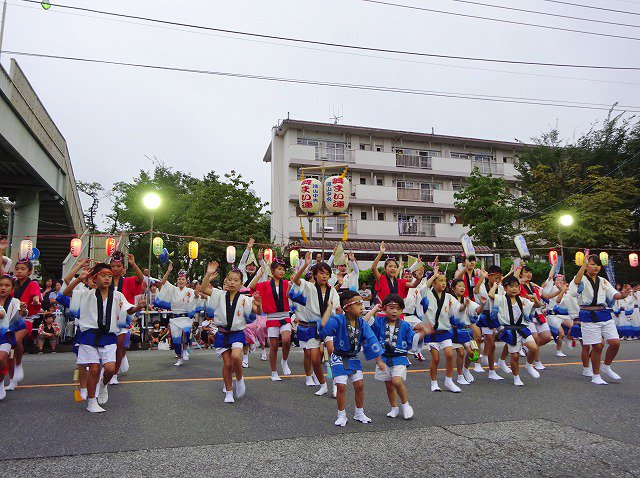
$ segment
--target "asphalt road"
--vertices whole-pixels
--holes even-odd
[[[366,425],[353,421],[353,391],[348,392],[347,414],[350,419],[345,429],[333,425],[337,408],[331,396],[316,397],[299,374],[277,383],[270,382],[268,364],[252,353],[247,373],[247,394],[233,405],[223,403],[220,360],[210,351],[194,351],[187,365],[175,368],[172,352],[147,351],[129,352],[131,369],[111,391],[105,414],[89,414],[82,403],[74,403],[71,382],[74,364],[73,354],[30,356],[25,359],[26,380],[0,404],[3,433],[0,448],[0,476],[50,475],[64,476],[88,473],[98,476],[132,475],[165,476],[202,470],[234,476],[300,473],[311,476],[344,473],[354,476],[373,475],[419,475],[437,473],[443,476],[475,475],[488,476],[640,476],[640,341],[624,342],[614,368],[622,377],[622,382],[596,387],[581,375],[578,350],[569,351],[566,358],[556,358],[551,346],[543,348],[543,362],[549,366],[538,380],[520,372],[526,387],[514,387],[509,379],[498,383],[487,380],[486,374],[475,374],[477,381],[458,394],[430,392],[427,363],[415,363],[407,380],[409,399],[416,412],[412,420],[386,418],[388,407],[384,386],[369,373],[365,375],[365,412],[374,422]],[[294,373],[302,374],[301,353],[295,348],[289,362]],[[364,370],[372,372],[372,364],[366,364]]]

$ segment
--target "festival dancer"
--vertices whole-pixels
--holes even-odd
[[[327,264],[322,262],[314,264],[311,270],[314,279],[314,283],[301,279],[311,262],[311,254],[308,250],[305,256],[305,261],[290,281],[294,284],[290,289],[289,297],[293,302],[304,306],[302,315],[296,310],[298,321],[297,336],[304,351],[305,356],[308,356],[317,379],[320,384],[320,389],[314,393],[319,396],[326,394],[328,389],[322,368],[322,352],[318,326],[328,308],[330,308],[329,315],[335,315],[339,302],[339,297],[335,289],[328,284],[328,280],[331,274],[331,269]],[[330,337],[328,333],[323,339]],[[330,353],[329,343],[327,347]]]
[[[515,386],[524,386],[519,374],[519,358],[521,349],[525,344],[528,350],[525,368],[534,378],[539,378],[541,374],[534,368],[533,363],[538,351],[537,345],[528,324],[532,322],[534,313],[533,308],[543,306],[542,302],[533,294],[526,298],[520,296],[520,281],[514,276],[508,276],[503,279],[502,284],[505,294],[498,293],[498,283],[494,283],[488,294],[498,311],[498,319],[503,328],[500,339],[506,343],[508,352],[511,357],[510,367]]]
[[[383,300],[382,305],[378,304],[365,316],[365,320],[371,327],[383,349],[382,359],[386,365],[385,371],[376,365],[374,378],[385,383],[387,395],[391,408],[387,416],[395,419],[400,413],[397,398],[400,398],[402,409],[403,419],[410,419],[415,413],[408,400],[405,384],[407,373],[407,368],[411,365],[407,356],[408,352],[421,349],[424,333],[416,334],[410,324],[401,318],[405,305],[404,300],[397,294],[390,294]],[[379,311],[384,311],[384,315],[378,315]]]
[[[346,426],[347,421],[346,412],[346,386],[348,382],[353,384],[356,402],[354,419],[363,423],[370,423],[371,419],[364,414],[364,388],[362,364],[357,355],[362,350],[366,360],[377,359],[377,368],[382,371],[386,371],[386,365],[381,356],[382,352],[380,344],[370,326],[362,317],[363,307],[363,300],[357,292],[349,290],[344,292],[340,295],[340,305],[344,313],[330,316],[332,307],[327,307],[322,318],[321,338],[328,336],[334,337],[334,349],[331,355],[331,369],[337,388],[338,419],[334,422],[336,426]]]
[[[126,272],[125,260],[125,254],[121,251],[115,251],[110,258],[110,267],[113,274],[113,279],[111,284],[111,288],[122,293],[130,304],[135,303],[135,297],[142,293],[142,283],[146,277],[135,262],[135,258],[133,254],[126,254],[128,262],[132,267],[136,276],[128,277],[123,277]],[[115,372],[111,380],[110,385],[118,385],[118,373],[122,370],[123,374],[127,372],[129,368],[128,358],[126,356],[126,343],[129,336],[129,328],[123,328],[118,334]]]
[[[280,339],[282,343],[282,358],[281,363],[282,371],[285,376],[292,374],[287,362],[291,346],[291,334],[292,330],[290,314],[289,297],[290,284],[284,277],[286,270],[285,261],[276,257],[270,265],[272,278],[267,282],[258,282],[258,275],[254,278],[249,288],[258,292],[262,299],[263,311],[266,316],[266,322],[269,345],[269,359],[271,370],[271,381],[281,381],[276,368],[277,357]],[[267,275],[267,264],[262,266],[262,275]]]
[[[4,273],[0,278],[0,400],[4,399],[6,395],[6,390],[14,390],[18,383],[14,372],[14,377],[10,379],[9,385],[5,389],[4,382],[5,374],[14,367],[14,359],[10,358],[11,349],[16,347],[16,343],[15,330],[23,330],[25,319],[28,314],[27,304],[12,296],[14,290],[15,278],[9,274]]]
[[[214,323],[218,328],[214,341],[214,346],[217,356],[223,358],[223,367],[222,372],[224,383],[225,403],[234,403],[233,390],[233,374],[235,373],[236,381],[235,386],[236,398],[242,398],[246,391],[246,387],[243,376],[242,357],[242,348],[247,343],[244,330],[247,324],[254,321],[257,314],[262,314],[262,299],[257,292],[250,297],[241,293],[243,274],[237,269],[232,269],[227,275],[224,282],[226,291],[210,287],[210,279],[217,273],[218,264],[215,260],[208,264],[206,273],[202,284],[203,292],[209,296],[205,304],[205,316],[214,319]]]
[[[85,269],[64,289],[63,294],[71,298],[71,314],[78,317],[79,333],[77,339],[79,345],[77,365],[89,367],[87,386],[87,410],[92,413],[105,412],[102,406],[108,402],[108,385],[116,369],[117,335],[121,328],[127,327],[131,316],[146,306],[146,302],[142,300],[135,306],[129,303],[123,293],[112,288],[113,275],[110,265],[98,262],[92,269]],[[90,275],[94,278],[96,289],[74,289]],[[101,379],[101,367],[104,373]]]
[[[600,375],[600,370],[615,380],[621,380],[620,376],[610,368],[619,350],[620,342],[615,323],[606,307],[613,304],[614,300],[626,298],[629,294],[629,288],[624,288],[619,292],[605,279],[598,275],[602,268],[602,262],[597,255],[589,255],[589,250],[585,250],[585,260],[570,284],[570,291],[577,299],[580,310],[578,317],[580,321],[583,345],[592,347],[590,355],[593,376],[591,382],[600,385],[608,384]],[[603,347],[603,339],[608,345],[602,368],[600,363]]]
[[[417,287],[421,280],[422,276],[414,278],[414,280],[410,282],[405,279],[397,279],[400,272],[400,266],[398,261],[394,258],[386,258],[384,265],[384,272],[382,275],[378,270],[378,264],[386,250],[385,242],[380,243],[380,250],[373,262],[371,267],[375,280],[375,289],[380,303],[390,293],[395,293],[399,295],[404,299],[407,295],[409,289]]]
[[[265,264],[263,256],[263,249],[259,250],[257,260],[252,249],[256,239],[250,237],[245,250],[240,260],[238,267],[243,276],[243,287],[249,289],[255,277],[258,277],[258,282],[269,282],[268,274],[262,274],[262,268]],[[249,367],[249,353],[250,347],[248,344],[243,347],[243,360],[242,365],[245,369]],[[260,346],[261,350],[261,360],[267,361],[267,351],[264,343],[260,342],[259,344],[254,344]]]
[[[573,325],[573,319],[578,317],[579,308],[575,299],[569,292],[569,285],[565,280],[563,275],[557,274],[553,279],[546,282],[543,289],[543,297],[551,297],[547,309],[547,320],[550,330],[556,341],[556,356],[561,357],[567,357],[562,351],[563,340]],[[552,296],[557,293],[554,297]]]
[[[174,349],[174,351],[178,358],[174,366],[182,366],[185,362],[189,360],[188,345],[188,341],[190,337],[193,321],[192,316],[198,300],[195,291],[187,286],[187,274],[185,270],[178,270],[177,286],[168,282],[168,278],[173,269],[173,265],[170,260],[167,269],[160,282],[160,289],[157,294],[154,305],[159,308],[171,310],[173,315],[169,322],[171,333],[171,339]]]
[[[353,252],[347,253],[348,265],[344,260],[344,256],[336,258],[336,252],[338,248],[337,244],[332,254],[327,262],[330,267],[334,265],[335,260],[336,271],[329,280],[329,284],[337,289],[338,292],[342,292],[346,290],[351,290],[357,292],[359,289],[359,267]],[[351,266],[351,272],[348,272],[348,266]]]
[[[441,391],[437,379],[437,370],[441,351],[445,354],[446,368],[445,386],[450,392],[458,393],[462,390],[452,381],[454,364],[452,321],[456,322],[454,315],[461,305],[452,295],[446,292],[447,284],[446,276],[442,273],[436,265],[431,276],[420,290],[416,308],[417,316],[433,328],[433,333],[425,338],[431,353],[430,375],[431,379],[431,392]],[[430,288],[433,283],[433,289]]]

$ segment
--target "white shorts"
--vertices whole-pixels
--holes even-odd
[[[606,320],[608,321],[594,323],[590,322],[582,322],[580,323],[582,334],[583,345],[593,345],[601,343],[603,338],[605,340],[619,339],[618,332],[614,320]]]
[[[306,341],[299,341],[301,348],[304,349],[308,350],[320,348],[321,343],[319,339],[315,338],[313,338]]]
[[[0,351],[5,352],[8,354],[10,354],[11,350],[11,344],[7,343],[2,343],[4,344],[0,344]]]
[[[216,347],[215,350],[217,356],[220,357],[225,352],[232,349],[243,349],[244,345],[240,342],[233,342],[230,347]]]
[[[269,327],[267,329],[267,333],[269,338],[279,338],[282,333],[287,331],[291,332],[292,328],[290,323],[287,323],[283,325],[278,327],[279,326]]]
[[[541,334],[545,332],[550,332],[550,328],[548,322],[546,322],[542,324],[535,323],[535,328],[538,334]]]
[[[422,322],[417,316],[413,315],[406,315],[403,320],[405,321],[411,326],[412,330],[418,325],[423,323]]]
[[[464,348],[464,345],[462,344],[457,343],[453,343],[452,348],[455,350]]]
[[[453,345],[452,340],[450,339],[446,339],[446,340],[439,342],[429,342],[428,345],[429,349],[442,350],[447,347],[452,347]]]
[[[336,376],[333,380],[335,384],[341,384],[345,385],[348,383],[352,383],[363,379],[363,374],[362,370],[359,370],[354,373],[350,375],[342,375]]]
[[[326,344],[330,342],[333,342],[333,336],[327,336],[327,338],[326,336],[324,340],[323,338],[323,342]]]
[[[377,380],[386,382],[391,381],[393,377],[401,377],[403,381],[406,381],[407,371],[407,365],[396,365],[391,367],[387,365],[386,370],[381,371],[377,363],[374,374],[374,378]]]
[[[518,353],[522,350],[522,346],[528,342],[532,342],[535,343],[535,339],[531,335],[524,339],[518,334],[516,334],[517,338],[517,340],[516,345],[512,345],[508,344],[508,351],[510,354],[514,353]]]
[[[104,364],[116,361],[116,356],[117,344],[110,344],[103,347],[97,347],[89,345],[80,344],[78,348],[77,365],[94,364],[99,364],[104,365]]]
[[[115,335],[124,335],[130,332],[130,329],[126,328],[122,329],[120,329],[120,331]]]
[[[494,335],[494,333],[495,329],[486,327],[481,327],[481,331],[482,335]]]

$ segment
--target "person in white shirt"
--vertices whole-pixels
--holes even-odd
[[[589,250],[586,249],[584,262],[570,285],[570,293],[576,297],[580,308],[578,318],[580,322],[583,342],[584,346],[591,346],[592,383],[602,385],[607,384],[600,375],[600,369],[614,380],[621,380],[620,376],[611,369],[611,364],[618,352],[620,344],[620,340],[615,324],[607,307],[612,307],[615,300],[624,299],[630,294],[630,287],[623,288],[619,293],[606,279],[598,276],[602,268],[602,262],[597,255],[589,255]],[[600,363],[603,347],[603,338],[608,344],[603,366],[601,368]]]
[[[364,302],[363,303],[363,307],[367,310],[371,308],[371,304],[372,292],[371,290],[366,283],[362,283],[362,287],[361,288],[358,292]]]

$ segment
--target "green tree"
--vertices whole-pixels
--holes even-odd
[[[95,223],[95,218],[98,210],[99,202],[99,194],[104,190],[102,185],[96,182],[89,183],[81,181],[77,181],[77,187],[79,191],[89,196],[92,200],[91,206],[84,211],[85,221],[88,227],[89,232],[94,233],[98,231]]]
[[[480,244],[492,247],[512,247],[513,242],[512,238],[515,232],[513,224],[519,214],[513,198],[509,191],[507,182],[502,178],[495,178],[490,175],[484,176],[475,167],[468,179],[465,187],[462,191],[455,193],[455,206],[462,220],[464,226],[469,227],[469,234]]]

